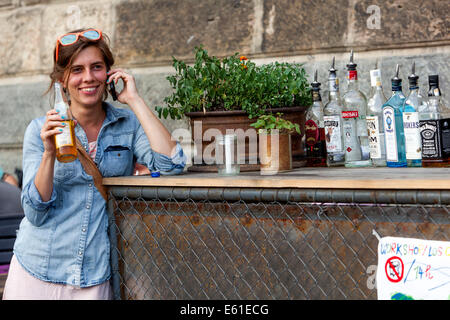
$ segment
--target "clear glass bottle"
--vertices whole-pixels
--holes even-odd
[[[422,167],[421,152],[421,142],[419,122],[419,115],[418,111],[424,108],[423,106],[423,99],[419,92],[418,81],[419,77],[415,73],[415,62],[413,62],[411,75],[408,76],[409,82],[409,94],[405,101],[403,108],[403,121],[405,140],[405,145],[407,165],[409,167]]]
[[[345,167],[365,167],[373,165],[371,164],[368,140],[368,133],[366,121],[367,100],[364,94],[359,89],[356,66],[358,65],[353,62],[353,49],[350,56],[350,61],[347,65],[348,73],[348,87],[346,92],[343,97],[344,103],[342,114],[343,122],[344,139],[345,149]]]
[[[314,75],[314,80],[311,84],[312,99],[313,103],[308,109],[305,116],[305,140],[307,167],[323,167],[327,166],[326,161],[327,157],[326,152],[325,135],[323,119],[323,106],[320,91],[321,84],[317,80],[317,69]]]
[[[328,82],[329,86],[328,101],[324,108],[324,123],[326,144],[327,156],[327,166],[331,167],[336,166],[343,166],[345,163],[345,156],[342,123],[343,125],[342,116],[343,101],[340,96],[339,85],[339,80],[337,76],[337,71],[335,68],[335,57],[333,57],[331,68],[329,70],[329,75]]]
[[[386,100],[381,83],[381,71],[376,67],[375,69],[370,71],[371,85],[371,91],[369,101],[368,99],[367,114],[366,119],[369,137],[370,156],[372,160],[373,165],[379,167],[386,166],[386,158],[385,139],[383,122],[382,107]]]
[[[449,157],[444,153],[444,149],[448,148],[449,141],[448,126],[448,119],[442,120],[442,112],[443,108],[441,100],[441,92],[439,88],[439,80],[438,75],[428,75],[429,82],[428,101],[426,105],[419,114],[420,130],[422,145],[422,167],[439,167],[448,166],[450,161]],[[443,128],[442,129],[443,123],[446,128],[443,138],[442,132]]]
[[[392,95],[389,99],[383,106],[383,123],[385,132],[386,152],[387,167],[407,167],[406,157],[402,110],[405,99],[405,97],[402,91],[402,80],[398,78],[399,70],[399,66],[397,63],[395,76],[391,79],[392,85]]]
[[[64,99],[60,84],[55,81],[54,88],[55,92],[54,109],[58,110],[60,115],[64,119],[62,122],[65,126],[61,128],[62,132],[54,136],[55,140],[56,152],[56,157],[58,161],[66,163],[74,161],[77,157],[77,153],[75,135],[74,123],[69,107],[67,103]]]

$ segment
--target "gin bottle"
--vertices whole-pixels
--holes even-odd
[[[324,121],[327,157],[327,166],[331,167],[334,166],[343,166],[345,163],[345,156],[342,125],[342,114],[343,103],[340,96],[339,87],[339,79],[337,78],[335,66],[335,57],[333,57],[331,68],[329,70],[329,75],[328,82],[329,86],[328,101],[324,108]]]
[[[392,85],[392,95],[389,99],[383,106],[383,123],[385,132],[386,152],[387,167],[407,167],[405,145],[402,110],[405,99],[405,97],[402,91],[402,80],[398,78],[399,66],[397,63],[395,76],[391,79]]]
[[[429,81],[428,102],[419,114],[421,139],[422,143],[422,167],[440,167],[449,165],[449,138],[449,119],[441,119],[442,106],[441,101],[441,92],[439,88],[439,80],[438,75],[429,75]]]
[[[370,158],[371,158],[374,166],[386,166],[386,157],[385,138],[383,122],[382,106],[387,100],[384,94],[381,82],[381,71],[377,68],[370,71],[371,85],[372,87],[370,97],[368,101],[367,114],[366,119],[369,137]]]
[[[406,158],[408,167],[422,167],[421,152],[421,141],[419,123],[419,115],[418,111],[423,108],[423,102],[422,97],[419,92],[418,81],[419,77],[415,73],[415,62],[413,62],[412,69],[412,74],[408,76],[410,93],[406,99],[403,108],[403,119],[405,142]]]
[[[325,135],[323,119],[323,106],[320,91],[321,84],[317,80],[317,69],[314,75],[314,80],[311,84],[312,99],[313,103],[308,109],[305,116],[306,120],[305,125],[305,135],[306,157],[307,162],[305,166],[314,167],[323,167],[327,166],[326,161],[326,152]]]
[[[345,167],[362,167],[371,166],[368,139],[368,133],[366,119],[367,100],[364,94],[359,90],[356,66],[358,65],[353,62],[353,49],[350,56],[350,61],[347,65],[348,73],[348,87],[347,92],[343,95],[344,104],[342,113],[345,151]]]

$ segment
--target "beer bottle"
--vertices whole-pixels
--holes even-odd
[[[55,135],[56,156],[57,160],[61,162],[66,163],[74,161],[77,157],[76,143],[75,137],[74,122],[67,102],[63,99],[63,95],[61,91],[61,87],[59,83],[54,83],[55,94],[55,98],[54,109],[58,110],[60,115],[63,119],[62,124],[63,122],[64,126],[61,133]]]

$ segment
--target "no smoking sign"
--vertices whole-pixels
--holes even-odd
[[[401,281],[404,275],[404,265],[402,259],[396,256],[393,256],[386,261],[385,268],[386,275],[388,280],[395,283]]]

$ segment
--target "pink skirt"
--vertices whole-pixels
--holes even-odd
[[[57,284],[40,280],[29,274],[18,262],[13,254],[10,265],[8,276],[5,285],[3,295],[3,300],[110,300],[112,297],[112,292],[109,281],[91,287],[83,288],[62,284]]]

